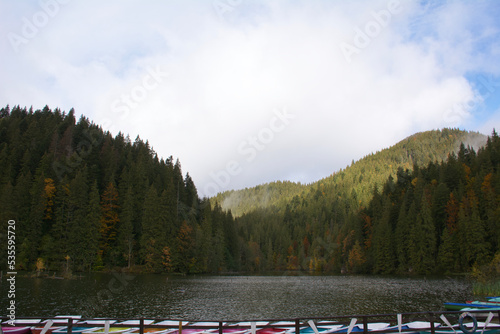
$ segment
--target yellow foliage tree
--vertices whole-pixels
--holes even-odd
[[[44,192],[45,206],[44,215],[44,219],[46,220],[50,220],[53,218],[54,210],[53,212],[54,200],[56,191],[56,187],[53,179],[49,178],[45,178],[44,183],[45,181]]]

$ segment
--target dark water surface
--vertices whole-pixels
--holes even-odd
[[[464,301],[472,298],[472,287],[466,280],[459,278],[396,278],[365,276],[203,276],[169,277],[162,275],[87,274],[79,280],[37,279],[16,277],[16,316],[47,316],[77,314],[87,317],[155,317],[194,320],[230,320],[263,319],[389,313],[432,311],[442,310],[442,303],[448,301]],[[4,314],[8,305],[7,286],[4,275],[0,288],[0,314]]]

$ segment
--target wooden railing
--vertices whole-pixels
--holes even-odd
[[[284,333],[287,329],[291,332],[300,333],[301,329],[311,326],[310,321],[317,326],[344,325],[344,329],[350,325],[363,325],[363,334],[373,333],[374,334],[420,332],[436,333],[437,323],[440,330],[452,330],[447,323],[457,325],[453,327],[457,334],[463,333],[458,327],[459,318],[463,311],[440,311],[436,312],[422,312],[393,314],[359,315],[278,319],[225,320],[203,320],[171,319],[143,317],[131,319],[108,318],[88,319],[55,317],[17,317],[17,319],[23,319],[22,323],[15,324],[15,326],[44,326],[49,320],[58,321],[51,326],[58,327],[67,327],[67,334],[72,334],[75,324],[79,327],[105,327],[106,321],[109,327],[128,327],[135,328],[135,334],[144,334],[146,328],[168,329],[177,330],[179,334],[188,329],[198,329],[202,332],[207,331],[216,334],[223,334],[225,329],[234,328],[248,329],[248,333],[252,332],[252,323],[259,323],[259,326],[253,326],[256,331],[268,328],[283,328]],[[486,309],[484,310],[467,311],[472,316],[474,321],[484,321],[489,315],[491,320],[486,329],[495,330],[500,334],[500,310],[490,311]],[[397,324],[403,324],[418,321],[429,323],[429,327],[420,329],[413,328],[399,329]],[[389,323],[389,327],[369,331],[368,325],[374,323]],[[10,317],[0,317],[4,329],[9,328]],[[175,323],[158,325],[157,323],[166,320],[176,321]],[[484,328],[478,325],[474,332],[481,333]],[[194,325],[200,322],[208,322],[214,325]],[[278,322],[286,322],[286,325],[272,325]],[[99,324],[85,322],[99,320]],[[137,325],[131,325],[130,320],[136,321]],[[125,325],[120,323],[124,321],[130,321]],[[262,326],[262,322],[269,323]],[[241,323],[250,323],[242,326]],[[8,334],[7,329],[3,334]]]

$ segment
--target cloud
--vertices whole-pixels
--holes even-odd
[[[449,126],[466,128],[470,124],[478,124],[474,108],[466,107],[478,97],[472,82],[466,78],[469,73],[498,73],[498,4],[484,0],[477,5],[466,2],[436,2],[376,1],[341,2],[337,1],[183,1],[138,3],[133,1],[87,2],[47,0],[29,4],[2,4],[12,15],[1,14],[2,32],[22,35],[24,17],[29,20],[49,2],[59,4],[59,10],[37,34],[15,52],[7,39],[3,39],[1,57],[6,60],[0,69],[5,80],[0,91],[0,104],[14,104],[71,108],[104,125],[115,134],[119,131],[148,140],[161,157],[179,157],[184,170],[192,176],[201,194],[212,195],[218,191],[248,187],[278,179],[289,179],[307,183],[328,175],[365,155],[393,144],[414,132]],[[286,124],[275,122],[277,110],[291,115]],[[152,79],[151,71],[161,73],[161,81]],[[356,51],[346,56],[345,45]]]

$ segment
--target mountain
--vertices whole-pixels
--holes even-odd
[[[244,266],[252,271],[273,270],[300,270],[337,273],[415,273],[419,274],[465,272],[488,264],[498,252],[500,243],[499,206],[500,172],[500,141],[495,132],[477,152],[471,145],[481,145],[486,137],[476,133],[445,129],[416,134],[387,149],[365,157],[344,170],[308,186],[289,200],[256,208],[239,216],[235,220],[240,238],[246,242],[243,252]]]
[[[148,143],[138,136],[134,141],[120,133],[115,137],[83,116],[77,122],[73,108],[68,113],[47,107],[37,110],[9,106],[0,109],[0,196],[1,204],[0,221],[13,223],[16,229],[15,239],[16,269],[43,271],[48,270],[66,272],[110,269],[116,267],[126,267],[130,270],[157,272],[211,272],[220,269],[237,270],[239,254],[233,240],[237,240],[233,227],[233,217],[216,206],[210,206],[209,200],[200,200],[194,183],[188,173],[183,174],[180,162],[171,156],[165,159],[159,157]],[[0,224],[0,268],[7,268],[7,224]]]
[[[391,147],[369,155],[353,163],[348,167],[318,181],[307,185],[286,181],[273,182],[241,190],[233,190],[220,193],[211,199],[212,203],[219,203],[224,210],[230,210],[234,216],[238,217],[257,209],[272,207],[282,211],[295,196],[306,197],[320,189],[321,193],[327,190],[344,196],[354,196],[364,205],[370,200],[374,186],[381,186],[390,175],[395,176],[399,168],[412,170],[414,165],[425,166],[430,162],[440,162],[446,160],[449,154],[457,153],[461,143],[477,149],[486,143],[487,136],[479,133],[447,128],[440,130],[435,130],[417,133],[402,140]]]
[[[354,256],[344,253],[344,266],[349,271],[354,272],[365,268],[374,273],[389,274],[414,272],[428,274],[438,272],[445,273],[473,271],[475,276],[484,282],[496,283],[500,278],[500,209],[500,139],[494,130],[492,135],[488,137],[486,145],[477,150],[462,144],[457,154],[449,157],[444,163],[430,163],[426,166],[417,167],[411,172],[399,172],[396,179],[389,179],[383,186],[382,191],[374,193],[368,205],[360,210],[359,216],[362,222],[361,229],[350,243],[359,245]]]
[[[0,225],[0,268],[36,271],[41,276],[45,270],[64,272],[110,270],[117,267],[140,272],[212,273],[232,271],[256,272],[297,270],[331,273],[419,273],[470,272],[500,256],[500,139],[495,132],[488,138],[478,133],[447,129],[418,133],[385,150],[371,154],[322,180],[306,185],[289,182],[276,182],[241,191],[228,192],[211,199],[200,199],[189,173],[183,174],[180,162],[159,157],[148,143],[137,137],[134,141],[120,133],[114,137],[83,116],[77,122],[72,108],[68,113],[46,108],[36,110],[9,106],[0,109],[0,220],[9,223]],[[15,225],[15,267],[8,258],[9,232],[7,227]],[[223,209],[217,201],[234,210],[238,217]]]

